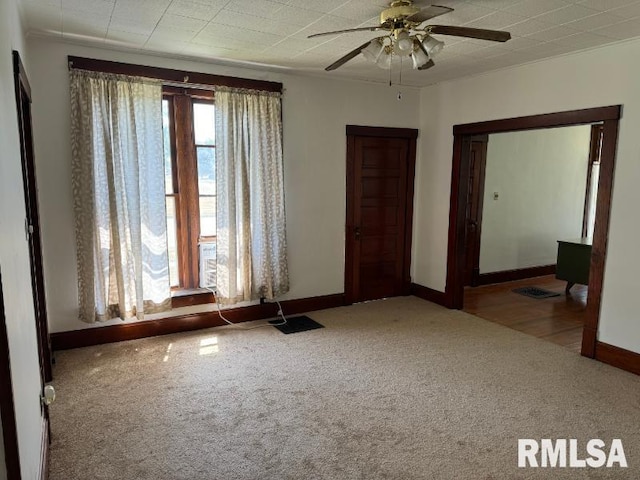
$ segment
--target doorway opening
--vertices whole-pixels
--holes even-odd
[[[560,290],[564,297],[566,287],[572,288],[568,316],[583,315],[585,320],[571,334],[573,347],[587,357],[595,357],[597,331],[609,225],[609,216],[618,128],[621,106],[606,107],[454,126],[454,140],[446,295],[447,306],[462,309],[465,301],[465,285],[479,285],[501,281],[512,281],[541,275],[539,283],[547,286],[550,291]],[[486,168],[487,155],[491,155],[491,137],[511,132],[528,133],[535,131],[583,125],[589,140],[585,147],[590,163],[582,165],[584,177],[580,183],[582,196],[576,208],[581,216],[574,215],[576,238],[568,239],[561,232],[545,241],[546,254],[532,239],[524,250],[514,253],[497,238],[493,250],[484,260],[484,269],[492,262],[499,266],[498,273],[483,271],[483,264],[478,259],[489,243],[487,239],[498,230],[495,226],[509,221],[509,214],[518,218],[516,201],[500,203],[503,196],[502,188],[508,189],[513,186],[507,181],[487,180],[488,172],[478,173],[478,169]],[[520,260],[531,255],[549,259],[548,264],[539,265],[539,270],[524,268],[516,264],[514,268],[508,268],[510,259]],[[575,255],[582,256],[579,266],[587,272],[587,279],[577,277]],[[548,201],[566,194],[556,188],[552,193],[538,192]],[[556,253],[562,250],[563,241],[567,242],[572,250],[569,255],[559,256],[556,264]],[[590,233],[588,253],[574,253],[586,244],[584,237]],[[523,185],[538,173],[534,170],[519,166],[528,176]],[[571,257],[573,266],[567,272],[562,259]],[[558,171],[557,177],[568,176],[574,179],[574,174]],[[509,286],[493,286],[496,295]],[[543,215],[554,215],[548,207]],[[483,208],[483,204],[500,208]],[[571,283],[589,285],[573,287]],[[523,206],[535,208],[537,204]],[[519,286],[514,284],[509,292]],[[560,225],[565,221],[559,217]],[[513,304],[504,308],[515,308]],[[507,170],[514,166],[507,164]]]

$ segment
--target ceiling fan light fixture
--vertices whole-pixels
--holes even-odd
[[[394,53],[400,56],[408,56],[412,54],[413,48],[413,40],[407,31],[403,30],[395,34],[394,49]]]
[[[416,44],[411,56],[413,69],[418,69],[426,64],[430,61],[430,57]],[[415,43],[419,42],[417,39]]]
[[[423,41],[422,44],[428,53],[430,58],[432,59],[440,53],[444,47],[444,42],[438,40],[428,35],[427,35]]]
[[[370,44],[365,48],[361,52],[366,59],[374,63],[376,63],[381,55],[384,53],[385,48],[383,42],[379,39],[375,39],[370,42]]]
[[[383,53],[379,56],[375,63],[379,67],[383,69],[389,69],[391,66],[393,50],[390,46],[385,46],[383,49]]]

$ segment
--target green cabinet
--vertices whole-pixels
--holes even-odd
[[[558,248],[556,272],[556,278],[563,280],[568,282],[566,290],[567,294],[574,284],[579,284],[588,285],[591,254],[591,239],[584,238],[575,240],[558,241]]]

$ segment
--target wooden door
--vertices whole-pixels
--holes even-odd
[[[28,80],[18,52],[13,51],[15,85],[19,132],[20,136],[22,168],[26,211],[26,234],[28,239],[31,269],[32,287],[39,350],[41,374],[44,383],[52,380],[51,351],[45,296],[43,265],[41,243],[34,153],[31,116],[31,92]],[[46,407],[44,415],[48,415]]]
[[[466,256],[464,278],[464,286],[478,286],[479,275],[480,245],[483,202],[488,135],[471,138],[470,146],[470,169],[465,229],[465,248]]]
[[[367,127],[347,127],[348,142],[347,163],[347,204],[345,294],[350,303],[409,294],[410,282],[409,277],[414,173],[415,169],[415,156],[416,130]]]

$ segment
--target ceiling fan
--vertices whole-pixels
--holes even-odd
[[[432,5],[421,8],[417,7],[425,0],[394,0],[380,13],[380,25],[354,28],[350,29],[319,33],[308,36],[308,38],[362,31],[388,31],[385,35],[373,39],[365,43],[348,53],[324,69],[328,71],[335,70],[361,53],[368,59],[382,68],[390,68],[393,56],[406,57],[411,57],[414,69],[425,70],[435,65],[433,59],[444,47],[444,43],[431,36],[433,34],[447,35],[479,39],[500,42],[505,42],[511,38],[510,32],[443,25],[421,25],[428,20],[453,11],[451,7]]]

